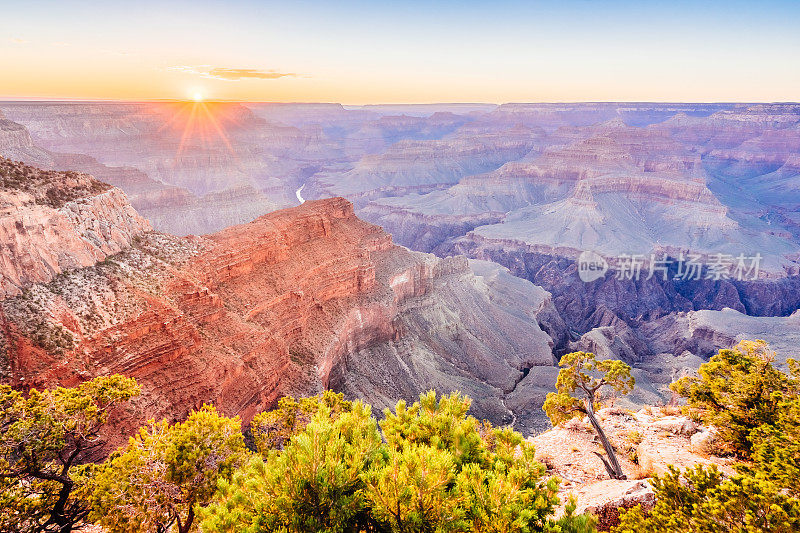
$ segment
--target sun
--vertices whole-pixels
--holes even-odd
[[[192,97],[195,102],[202,102],[204,99],[202,93],[198,92],[195,92]]]

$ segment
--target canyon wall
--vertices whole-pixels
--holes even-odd
[[[669,400],[663,376],[695,367],[716,348],[730,346],[739,327],[778,339],[800,304],[800,106],[793,104],[659,104],[637,103],[386,106],[347,107],[336,104],[246,104],[42,103],[0,103],[0,152],[45,168],[85,171],[125,191],[136,210],[158,230],[179,234],[219,232],[204,239],[173,240],[157,237],[166,248],[205,247],[229,251],[192,262],[190,281],[220,298],[227,313],[240,296],[239,287],[226,299],[213,280],[228,274],[196,269],[207,259],[249,272],[236,282],[255,299],[261,288],[249,288],[247,277],[259,269],[240,258],[267,254],[242,234],[223,229],[304,200],[343,196],[354,202],[356,215],[383,227],[399,244],[444,258],[458,254],[503,265],[503,274],[477,275],[475,264],[410,254],[407,266],[400,248],[365,251],[369,259],[360,264],[361,277],[325,281],[330,287],[370,284],[370,269],[375,269],[375,285],[357,294],[381,294],[374,304],[361,303],[336,315],[344,336],[328,345],[292,347],[289,369],[319,365],[308,382],[362,395],[388,388],[393,394],[372,398],[380,406],[394,396],[454,382],[453,372],[461,372],[458,386],[487,399],[478,407],[496,420],[508,418],[533,429],[544,392],[553,384],[552,367],[532,365],[545,357],[487,364],[486,353],[515,353],[517,345],[504,345],[480,325],[499,316],[474,310],[499,304],[497,293],[514,284],[510,272],[529,288],[535,284],[547,290],[547,310],[527,319],[551,339],[555,356],[578,347],[631,361],[640,380],[637,398],[651,403]],[[288,338],[316,323],[288,315],[310,313],[302,296],[286,288],[272,296],[290,311],[276,319]],[[757,276],[715,278],[708,265],[718,256],[760,258]],[[388,292],[394,281],[380,276],[384,254],[388,270],[437,295],[431,304],[415,289],[398,300]],[[590,250],[608,264],[608,271],[597,279],[583,282],[578,271],[577,257]],[[694,342],[705,334],[680,317],[707,312],[708,322],[717,324],[708,342]],[[274,312],[251,302],[236,311],[250,325]],[[505,310],[530,309],[538,297],[519,288]],[[681,275],[679,258],[694,258],[705,265],[694,280]],[[453,299],[463,285],[490,292],[490,301]],[[124,253],[164,260],[149,244],[152,234]],[[726,318],[728,310],[775,327],[749,328]],[[40,340],[66,346],[67,334],[45,328]],[[620,275],[633,255],[644,260],[636,277]],[[370,362],[398,369],[385,386]],[[451,324],[431,338],[420,324]],[[152,308],[174,309],[176,304],[158,294]],[[663,275],[652,268],[655,256],[670,262]],[[399,343],[397,331],[426,343]],[[361,296],[337,295],[332,301],[360,301]],[[169,260],[163,269],[189,275]],[[15,240],[15,222],[5,230]],[[144,286],[165,284],[154,278]],[[321,258],[325,271],[335,267]]]
[[[136,237],[151,229],[149,224],[131,207],[122,191],[102,183],[87,175],[71,172],[48,172],[0,158],[0,244],[0,298],[17,295],[24,289],[35,283],[47,282],[66,270],[90,266],[128,247]]]
[[[564,329],[546,292],[494,265],[412,252],[393,244],[390,236],[378,227],[357,219],[348,201],[334,198],[279,211],[208,236],[180,238],[152,232],[139,236],[129,248],[93,266],[70,270],[48,282],[32,284],[23,294],[2,300],[2,343],[5,381],[22,388],[76,383],[96,375],[120,373],[137,378],[144,390],[119,423],[125,429],[152,417],[176,420],[204,402],[214,402],[225,414],[249,417],[271,406],[284,394],[312,394],[329,387],[383,408],[402,398],[412,400],[431,387],[443,392],[461,390],[475,397],[474,414],[497,423],[517,422],[520,427],[542,427],[547,424],[540,409],[511,409],[504,402],[526,375],[541,373],[553,377],[552,338],[539,327],[540,317],[555,334]]]
[[[578,336],[617,317],[632,325],[680,311],[732,308],[754,316],[787,316],[800,307],[800,241],[796,214],[800,201],[800,175],[792,166],[800,129],[800,106],[778,104],[721,109],[707,116],[691,116],[681,111],[671,118],[642,127],[630,125],[620,118],[579,127],[545,121],[539,114],[550,108],[551,118],[568,116],[546,106],[502,106],[495,112],[550,131],[538,149],[491,172],[466,176],[454,185],[423,194],[406,194],[374,199],[358,210],[363,217],[386,228],[399,243],[443,256],[458,254],[495,261],[551,292],[558,311]],[[759,257],[759,274],[739,279],[727,275],[715,277],[703,269],[696,278],[681,277],[676,270],[678,258],[693,256],[706,266],[717,257]],[[598,253],[610,266],[607,275],[587,283],[578,278],[577,259],[584,250]],[[636,279],[619,275],[624,259],[635,255],[644,260]],[[652,257],[670,260],[670,271],[652,277]],[[564,111],[577,112],[578,108],[566,106]]]

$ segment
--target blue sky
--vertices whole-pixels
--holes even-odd
[[[277,101],[335,101],[349,103],[461,101],[578,101],[582,100],[767,101],[800,99],[800,2],[631,2],[627,1],[507,2],[236,2],[108,2],[1,2],[5,20],[0,31],[0,97],[169,98],[182,98],[199,91],[210,98]]]

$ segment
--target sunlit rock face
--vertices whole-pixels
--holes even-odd
[[[158,233],[142,234],[129,248],[94,266],[72,270],[47,283],[29,283],[25,294],[1,301],[4,380],[20,387],[74,384],[93,376],[117,372],[137,378],[144,391],[120,425],[130,428],[151,417],[177,419],[204,402],[214,402],[223,412],[249,419],[254,413],[272,406],[284,394],[314,394],[326,387],[366,400],[377,407],[386,407],[401,399],[412,400],[431,387],[443,392],[459,390],[474,397],[473,412],[498,424],[516,421],[529,427],[544,427],[544,416],[539,410],[513,412],[504,402],[526,375],[553,374],[552,339],[539,325],[541,321],[556,336],[565,330],[546,292],[495,264],[412,252],[391,242],[391,237],[378,227],[357,219],[350,202],[338,198],[304,203],[204,237],[179,238]]]
[[[27,129],[23,126],[6,118],[0,110],[0,155],[15,161],[19,161],[23,160],[34,163],[40,166],[47,167],[53,165],[53,158],[47,151],[35,146]]]
[[[0,157],[0,277],[0,298],[17,295],[34,283],[45,282],[70,269],[91,266],[128,247],[134,239],[151,229],[150,224],[133,209],[122,191],[99,181],[88,175],[72,172],[45,171]]]

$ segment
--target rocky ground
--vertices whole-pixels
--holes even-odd
[[[592,512],[599,516],[601,529],[606,530],[618,522],[619,508],[628,508],[640,504],[645,508],[654,504],[655,497],[647,478],[655,474],[664,474],[670,464],[682,470],[698,464],[714,465],[727,474],[733,474],[732,459],[713,455],[719,451],[715,444],[713,430],[699,426],[681,414],[677,407],[652,407],[648,406],[636,411],[613,407],[599,410],[598,417],[616,451],[627,480],[611,480],[595,452],[603,454],[603,447],[587,420],[576,419],[528,439],[536,448],[537,458],[547,466],[549,474],[559,477],[562,481],[560,493],[562,501],[574,496],[577,504],[577,512]]]
[[[24,288],[35,282],[47,282],[66,270],[90,266],[127,248],[135,237],[151,230],[150,224],[133,209],[122,191],[85,174],[73,172],[47,171],[0,157],[0,259],[0,299],[20,294]]]

